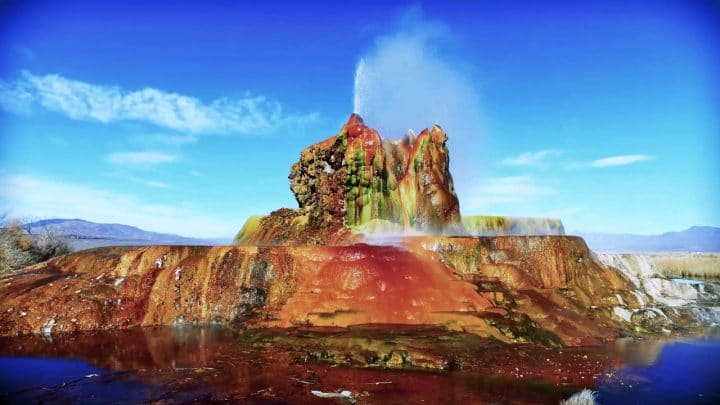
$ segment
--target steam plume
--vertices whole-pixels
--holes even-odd
[[[417,132],[438,122],[449,135],[448,146],[451,152],[451,167],[459,197],[471,186],[470,180],[477,175],[482,124],[480,103],[473,83],[458,66],[462,65],[461,61],[437,51],[436,46],[445,44],[452,40],[449,30],[441,24],[423,20],[418,9],[414,8],[403,14],[395,31],[390,34],[377,38],[374,46],[363,54],[356,67],[354,87],[354,110],[371,126],[378,129],[385,137],[398,138],[410,128]]]

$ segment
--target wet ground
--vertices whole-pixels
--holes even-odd
[[[602,403],[652,402],[670,398],[675,402],[720,402],[720,389],[715,381],[720,373],[720,340],[668,344],[655,340],[624,340],[607,347],[576,349],[548,348],[532,345],[508,345],[474,336],[435,329],[402,328],[302,329],[238,333],[218,328],[183,328],[161,327],[117,331],[38,337],[3,338],[0,342],[0,403],[60,403],[67,402],[122,403],[173,403],[225,401],[248,403],[556,403],[583,388],[597,389]],[[332,394],[347,391],[345,397],[325,399],[315,395],[319,392]]]

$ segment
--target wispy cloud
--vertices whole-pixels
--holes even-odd
[[[166,182],[148,178],[144,177],[140,177],[118,171],[106,173],[104,175],[112,178],[125,180],[131,182],[135,184],[139,184],[149,188],[158,189],[167,189],[172,188],[172,185]]]
[[[66,182],[34,175],[20,174],[12,175],[0,173],[0,209],[15,217],[47,218],[51,217],[66,218],[82,218],[90,221],[128,224],[138,226],[148,230],[200,237],[214,237],[234,234],[241,224],[231,219],[201,214],[197,209],[180,202],[171,205],[146,202],[135,196],[107,189]]]
[[[109,154],[106,159],[109,163],[117,165],[134,165],[147,166],[174,162],[179,160],[179,156],[162,152],[154,151],[143,151],[141,152],[118,152]]]
[[[619,166],[631,164],[644,161],[652,160],[652,157],[645,155],[620,155],[599,159],[594,161],[590,163],[591,167],[601,168],[615,166]]]
[[[512,176],[508,177],[490,178],[475,188],[471,194],[467,198],[462,201],[462,208],[467,208],[471,210],[479,209],[500,204],[519,202],[524,202],[548,196],[557,193],[554,188],[541,184],[534,177],[528,176]]]
[[[575,162],[568,165],[569,168],[579,168],[583,167],[602,168],[621,166],[652,160],[655,159],[651,156],[642,154],[633,154],[631,155],[620,155],[607,157],[587,162]]]
[[[561,153],[556,150],[551,150],[542,150],[530,152],[526,152],[516,156],[506,158],[501,161],[501,164],[507,166],[538,166],[546,163],[546,159],[559,155]]]
[[[286,125],[309,123],[319,118],[316,113],[297,115],[285,113],[280,103],[261,96],[248,96],[236,98],[223,97],[206,103],[194,97],[152,88],[128,91],[116,86],[99,85],[66,78],[56,74],[36,75],[24,70],[16,81],[0,81],[0,107],[15,113],[29,113],[33,105],[37,104],[49,110],[64,114],[73,119],[107,123],[126,120],[145,122],[161,127],[197,134],[208,133],[226,133],[249,134],[271,131]]]
[[[153,188],[166,189],[171,188],[171,185],[167,183],[160,181],[151,180],[147,180],[142,183],[149,187]]]

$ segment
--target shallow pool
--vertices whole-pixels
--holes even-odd
[[[248,402],[343,403],[343,398],[319,398],[311,392],[338,393],[346,389],[357,403],[557,403],[584,388],[594,389],[601,404],[650,403],[720,403],[720,340],[665,341],[624,339],[602,348],[558,349],[490,343],[475,336],[433,336],[427,331],[380,335],[367,332],[324,336],[302,331],[290,336],[280,332],[250,339],[224,329],[163,327],[71,335],[45,338],[35,336],[0,340],[0,403],[70,403],[74,402],[115,403],[178,402],[224,400]],[[349,356],[363,356],[384,346],[414,348],[404,353],[418,365],[430,365],[433,359],[452,359],[441,370],[404,365],[401,360],[379,363],[370,361],[364,366],[333,357],[342,352]]]

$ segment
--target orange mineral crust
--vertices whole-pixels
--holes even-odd
[[[453,271],[439,262],[393,246],[354,245],[346,247],[329,247],[319,248],[314,252],[316,265],[306,269],[298,279],[296,291],[278,311],[275,319],[266,324],[270,326],[288,326],[300,324],[308,324],[324,326],[344,326],[375,323],[386,324],[456,324],[468,327],[488,326],[477,314],[493,310],[494,305],[492,301],[478,294],[476,285],[456,277]]]
[[[508,342],[537,342],[547,344],[585,345],[616,337],[624,327],[613,319],[611,307],[617,303],[619,293],[630,303],[628,282],[593,262],[581,238],[560,237],[464,238],[410,239],[396,246],[374,246],[359,244],[349,246],[263,247],[241,246],[205,247],[160,246],[99,248],[52,259],[0,280],[0,335],[51,334],[70,331],[112,329],[154,325],[219,324],[234,328],[254,328],[308,326],[341,327],[356,325],[432,325]],[[542,276],[553,269],[562,269],[562,281]],[[540,266],[542,260],[551,261],[551,265]]]

